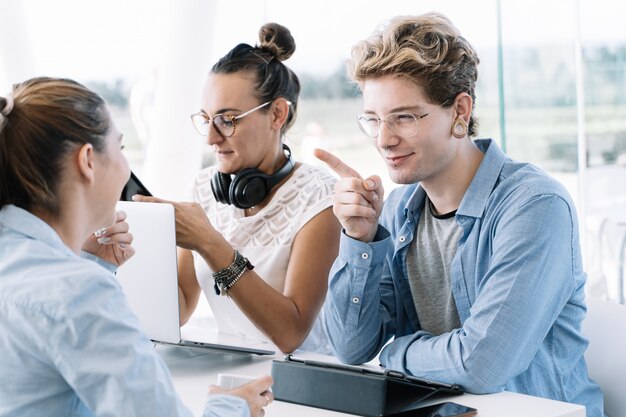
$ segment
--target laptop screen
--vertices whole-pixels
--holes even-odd
[[[117,205],[117,210],[123,210],[127,215],[127,222],[130,226],[130,232],[133,236],[132,244],[135,249],[135,255],[122,265],[117,272],[117,278],[125,293],[147,336],[152,340],[178,344],[180,337],[177,272],[177,261],[174,207],[170,204],[130,202],[120,201]]]
[[[266,355],[275,354],[273,347],[259,341],[238,336],[219,333],[214,326],[203,325],[201,329],[195,329],[195,341],[185,340],[181,342],[181,330],[179,324],[179,310],[175,221],[174,207],[170,204],[119,201],[116,210],[123,210],[127,215],[127,221],[134,239],[132,244],[136,251],[135,255],[117,269],[117,278],[125,293],[147,336],[156,342],[217,350],[234,353]]]

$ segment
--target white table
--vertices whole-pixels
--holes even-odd
[[[157,350],[169,367],[173,377],[174,384],[182,400],[197,417],[201,415],[206,398],[208,385],[217,384],[217,374],[222,373],[231,373],[252,376],[259,376],[270,373],[272,359],[282,360],[283,355],[266,356],[240,355],[216,353],[199,349],[164,346],[157,346]],[[476,408],[480,417],[585,417],[585,410],[583,406],[509,392],[502,392],[497,394],[481,395],[465,394],[436,400],[432,402],[451,401]],[[276,401],[266,408],[266,417],[333,417],[348,416],[349,414],[342,413]],[[293,355],[300,358],[328,361],[336,361],[336,359],[320,355],[302,353]]]

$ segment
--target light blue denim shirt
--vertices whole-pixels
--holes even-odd
[[[190,412],[184,407],[175,393],[167,367],[155,351],[152,344],[139,328],[139,324],[112,272],[90,260],[82,259],[69,249],[50,226],[37,217],[15,206],[7,205],[0,210],[0,416],[191,416]],[[226,395],[209,396],[204,416],[249,417],[249,407],[242,398]]]
[[[582,267],[577,221],[574,206],[566,190],[556,181],[534,166],[509,160],[492,140],[477,140],[476,144],[485,156],[456,213],[456,219],[463,231],[451,268],[451,285],[462,327],[436,337],[421,330],[407,276],[406,257],[425,197],[425,192],[417,183],[395,189],[386,200],[375,241],[368,244],[342,235],[339,255],[330,273],[329,290],[324,309],[329,334],[337,355],[344,362],[354,364],[370,361],[379,353],[383,366],[424,378],[457,384],[472,393],[488,393],[506,390],[585,405],[589,417],[603,416],[603,398],[598,386],[589,379],[583,355],[588,343],[581,333],[581,323],[585,315],[584,288],[586,277]],[[395,339],[382,349],[391,338]]]

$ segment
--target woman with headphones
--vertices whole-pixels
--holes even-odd
[[[201,171],[194,181],[191,193],[192,203],[175,203],[177,242],[179,249],[179,290],[182,326],[196,308],[201,292],[205,294],[221,331],[273,342],[285,354],[296,349],[332,353],[318,315],[325,298],[329,271],[338,251],[340,226],[332,211],[332,196],[335,179],[325,169],[293,161],[289,148],[283,142],[285,132],[295,122],[300,86],[297,76],[281,62],[294,53],[295,43],[287,28],[270,22],[260,29],[258,47],[240,43],[216,63],[207,77],[201,110],[192,116],[194,126],[214,150],[218,163]],[[164,201],[155,198],[136,196],[136,201]]]

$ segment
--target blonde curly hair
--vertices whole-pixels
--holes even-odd
[[[429,101],[445,106],[451,106],[456,95],[462,92],[469,94],[475,103],[475,85],[477,80],[479,59],[475,50],[447,17],[439,13],[433,12],[416,16],[400,16],[393,18],[387,26],[377,31],[367,39],[359,42],[352,49],[352,58],[348,62],[348,76],[360,86],[368,79],[389,75],[407,78],[422,87]],[[475,136],[478,122],[472,114],[468,127],[469,136]]]

